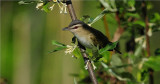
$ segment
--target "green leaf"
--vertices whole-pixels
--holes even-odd
[[[54,40],[52,41],[52,45],[61,46],[66,46],[66,45],[58,42]]]
[[[160,48],[159,48],[155,50],[155,54],[156,56],[160,56]]]
[[[110,8],[109,1],[110,0],[99,0],[102,5],[106,8]]]
[[[81,54],[80,50],[77,46],[72,53],[76,58],[78,58],[82,55]]]
[[[112,58],[110,63],[112,68],[114,66],[119,66],[123,65],[123,62],[120,57],[116,54],[112,55]],[[120,73],[125,71],[125,69],[123,68],[113,68],[117,71],[116,72]]]
[[[112,49],[116,48],[118,41],[112,43],[110,43],[106,45],[106,47],[99,50],[99,54],[101,54],[109,50],[114,50]]]
[[[153,56],[149,58],[148,61],[145,62],[144,65],[150,68],[151,68],[156,71],[160,71],[160,56]]]
[[[79,19],[87,24],[91,23],[93,21],[93,17],[92,19],[89,15],[85,15]]]
[[[103,57],[98,60],[106,63],[110,61],[110,53],[111,52],[107,51],[106,52],[101,54],[102,56]]]
[[[145,27],[145,25],[144,21],[136,21],[132,24],[137,24],[143,27]]]
[[[74,78],[74,84],[78,84],[76,80],[76,78]]]
[[[69,75],[73,77],[79,77],[79,74],[75,73],[70,73]]]
[[[139,45],[135,51],[134,54],[134,56],[139,58],[140,54],[141,55],[143,47],[142,49],[142,45]]]
[[[129,16],[136,18],[140,18],[139,14],[137,13],[126,13],[125,16],[127,17],[131,17]]]
[[[110,8],[105,8],[95,19],[94,18],[92,22],[89,23],[92,24],[99,20],[107,13],[112,13],[117,11],[117,9],[112,9],[109,7]]]
[[[42,8],[42,10],[44,10],[46,12],[50,12],[51,10],[49,8],[49,2],[48,2],[44,4]]]
[[[120,72],[120,76],[123,78],[126,78],[132,81],[135,81],[135,79],[133,75],[131,73],[127,72],[122,72],[121,74]]]
[[[155,13],[154,15],[156,19],[157,18],[159,21],[160,19],[160,14],[159,13]]]
[[[131,7],[133,7],[135,4],[135,0],[127,0],[128,5]]]
[[[112,8],[116,8],[115,0],[109,0],[110,2],[111,7],[112,5]]]
[[[52,51],[50,53],[54,52],[67,48],[66,46],[60,46],[62,47],[58,47],[56,48]]]
[[[104,64],[106,63],[101,62],[102,66],[104,67],[107,72],[110,72],[108,73],[114,76],[118,79],[122,81],[130,80],[131,79],[120,77],[122,76],[118,74],[108,67],[108,65]]]

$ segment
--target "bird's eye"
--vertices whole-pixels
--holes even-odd
[[[77,26],[74,27],[74,28],[71,29],[77,29],[79,27]]]

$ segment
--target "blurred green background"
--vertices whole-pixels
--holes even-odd
[[[78,60],[74,59],[69,55],[65,55],[63,50],[58,52],[49,54],[48,52],[53,50],[55,47],[50,43],[54,40],[67,44],[71,44],[71,39],[73,35],[69,32],[62,31],[62,28],[68,25],[71,21],[69,13],[65,14],[60,14],[57,4],[54,8],[52,12],[46,13],[43,11],[35,9],[36,5],[37,4],[20,5],[15,0],[14,2],[10,1],[1,1],[1,8],[0,6],[1,14],[1,69],[1,77],[7,80],[8,84],[74,84],[74,78],[69,74],[76,73],[80,73],[80,68],[84,68],[84,64],[82,59]],[[84,15],[90,15],[91,17],[95,17],[102,11],[98,2],[99,1],[86,1],[78,0],[73,2],[74,7],[78,18],[82,17]],[[157,47],[160,47],[159,42],[160,44],[160,38],[158,38],[160,32],[156,32],[151,39],[151,49],[152,56],[154,51]],[[117,27],[117,23],[110,17],[115,17],[115,14],[110,14],[105,18],[111,18],[108,21],[110,33],[112,38]],[[92,26],[105,33],[104,25],[101,19]],[[153,2],[155,7],[154,10],[160,12],[158,8],[159,4],[157,2]],[[123,47],[121,49],[123,52]],[[156,78],[158,79],[158,74]],[[120,43],[123,44],[125,43]]]

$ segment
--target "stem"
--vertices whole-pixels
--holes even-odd
[[[116,31],[112,40],[114,42],[118,40],[119,40],[120,37],[124,31],[123,27],[122,29],[121,27],[119,15],[118,10],[116,13],[116,20],[118,24],[118,27]]]
[[[73,6],[71,0],[66,0],[67,7],[71,17],[72,21],[77,19]],[[91,63],[89,62],[87,66],[88,66],[88,71],[91,79],[93,83],[94,84],[98,84],[97,80],[94,73]],[[87,57],[88,58],[87,54],[83,52],[85,51],[85,50],[81,48],[80,50],[81,50],[83,58],[84,58],[84,60],[85,62]],[[86,62],[85,63],[86,65]]]
[[[142,12],[144,17],[145,25],[146,28],[145,29],[146,43],[147,58],[148,57],[150,57],[150,50],[149,37],[148,32],[149,28],[149,24],[147,15],[147,11],[146,2],[143,0],[142,3]],[[148,69],[149,73],[149,84],[154,84],[153,70],[150,68]]]
[[[110,41],[110,37],[108,25],[106,18],[106,14],[105,14],[102,19],[103,19],[104,27],[105,27],[106,35]],[[103,11],[104,9],[104,8],[101,4],[102,8]]]

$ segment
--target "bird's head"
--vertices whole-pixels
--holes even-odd
[[[85,23],[79,20],[75,20],[73,21],[72,21],[68,27],[63,28],[64,31],[69,31],[73,33],[83,32],[84,30],[83,25],[84,27]]]

